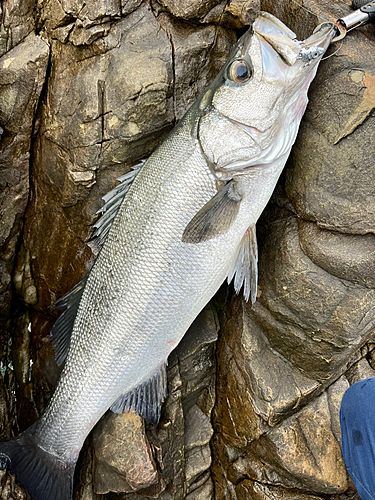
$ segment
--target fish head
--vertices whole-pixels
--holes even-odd
[[[295,139],[299,124],[308,102],[307,95],[308,88],[316,73],[317,66],[335,34],[334,26],[328,23],[323,25],[305,41],[298,41],[296,35],[285,24],[269,13],[262,13],[255,21],[251,29],[242,36],[232,51],[228,60],[199,102],[201,114],[199,137],[203,152],[218,171],[234,171],[260,164],[272,163],[275,157],[288,153]],[[217,141],[212,141],[215,134]]]

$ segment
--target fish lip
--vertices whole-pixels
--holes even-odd
[[[304,47],[318,47],[323,48],[325,52],[330,45],[332,40],[336,35],[336,28],[334,24],[329,22],[321,24],[317,27],[313,34],[303,41],[302,43]]]

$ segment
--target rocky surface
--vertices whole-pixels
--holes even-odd
[[[354,382],[374,375],[375,272],[374,261],[375,226],[373,112],[375,107],[374,30],[371,26],[350,33],[336,55],[323,62],[310,91],[310,102],[286,171],[258,225],[260,255],[258,300],[253,307],[234,295],[231,287],[223,286],[211,305],[202,312],[169,360],[168,393],[159,425],[151,426],[133,413],[105,415],[86,442],[77,471],[75,500],[123,499],[202,500],[359,500],[341,458],[338,414],[342,393]],[[94,261],[91,248],[86,242],[102,196],[116,185],[115,179],[154,149],[220,69],[234,41],[263,8],[277,15],[304,39],[320,21],[337,19],[351,11],[343,2],[304,0],[301,6],[289,0],[278,2],[254,0],[209,1],[75,0],[6,0],[0,3],[0,315],[1,335],[0,394],[0,438],[21,432],[38,417],[50,395],[58,375],[48,334],[55,318],[47,307],[83,277]],[[0,472],[0,499],[28,498],[11,475]]]

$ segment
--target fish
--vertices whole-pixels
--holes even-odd
[[[213,81],[151,155],[119,179],[119,185],[106,196],[95,229],[95,238],[98,255],[89,274],[57,303],[56,308],[65,309],[50,332],[57,362],[63,366],[56,388],[46,409],[37,421],[17,437],[0,443],[0,468],[11,471],[35,500],[68,500],[72,498],[74,469],[85,438],[108,408],[117,413],[133,410],[153,423],[159,422],[161,406],[166,396],[166,367],[169,354],[178,344],[193,321],[225,280],[233,281],[237,294],[243,289],[245,299],[254,303],[257,295],[257,260],[256,223],[272,193],[289,155],[308,101],[307,92],[322,56],[335,34],[334,25],[326,24],[301,43],[295,33],[273,15],[263,12],[233,48],[226,63]]]

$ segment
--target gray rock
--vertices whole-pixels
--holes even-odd
[[[187,451],[197,447],[201,447],[209,443],[213,433],[213,430],[210,421],[203,411],[196,405],[191,407],[186,416],[186,420],[189,424],[185,433],[185,450]]]
[[[206,500],[213,499],[214,497],[214,490],[213,483],[210,477],[201,485],[201,486],[196,489],[195,489],[186,495],[186,500]]]
[[[209,445],[204,445],[189,451],[186,451],[185,455],[186,463],[186,467],[185,471],[186,479],[189,483],[196,477],[208,470],[211,464],[211,453]]]

